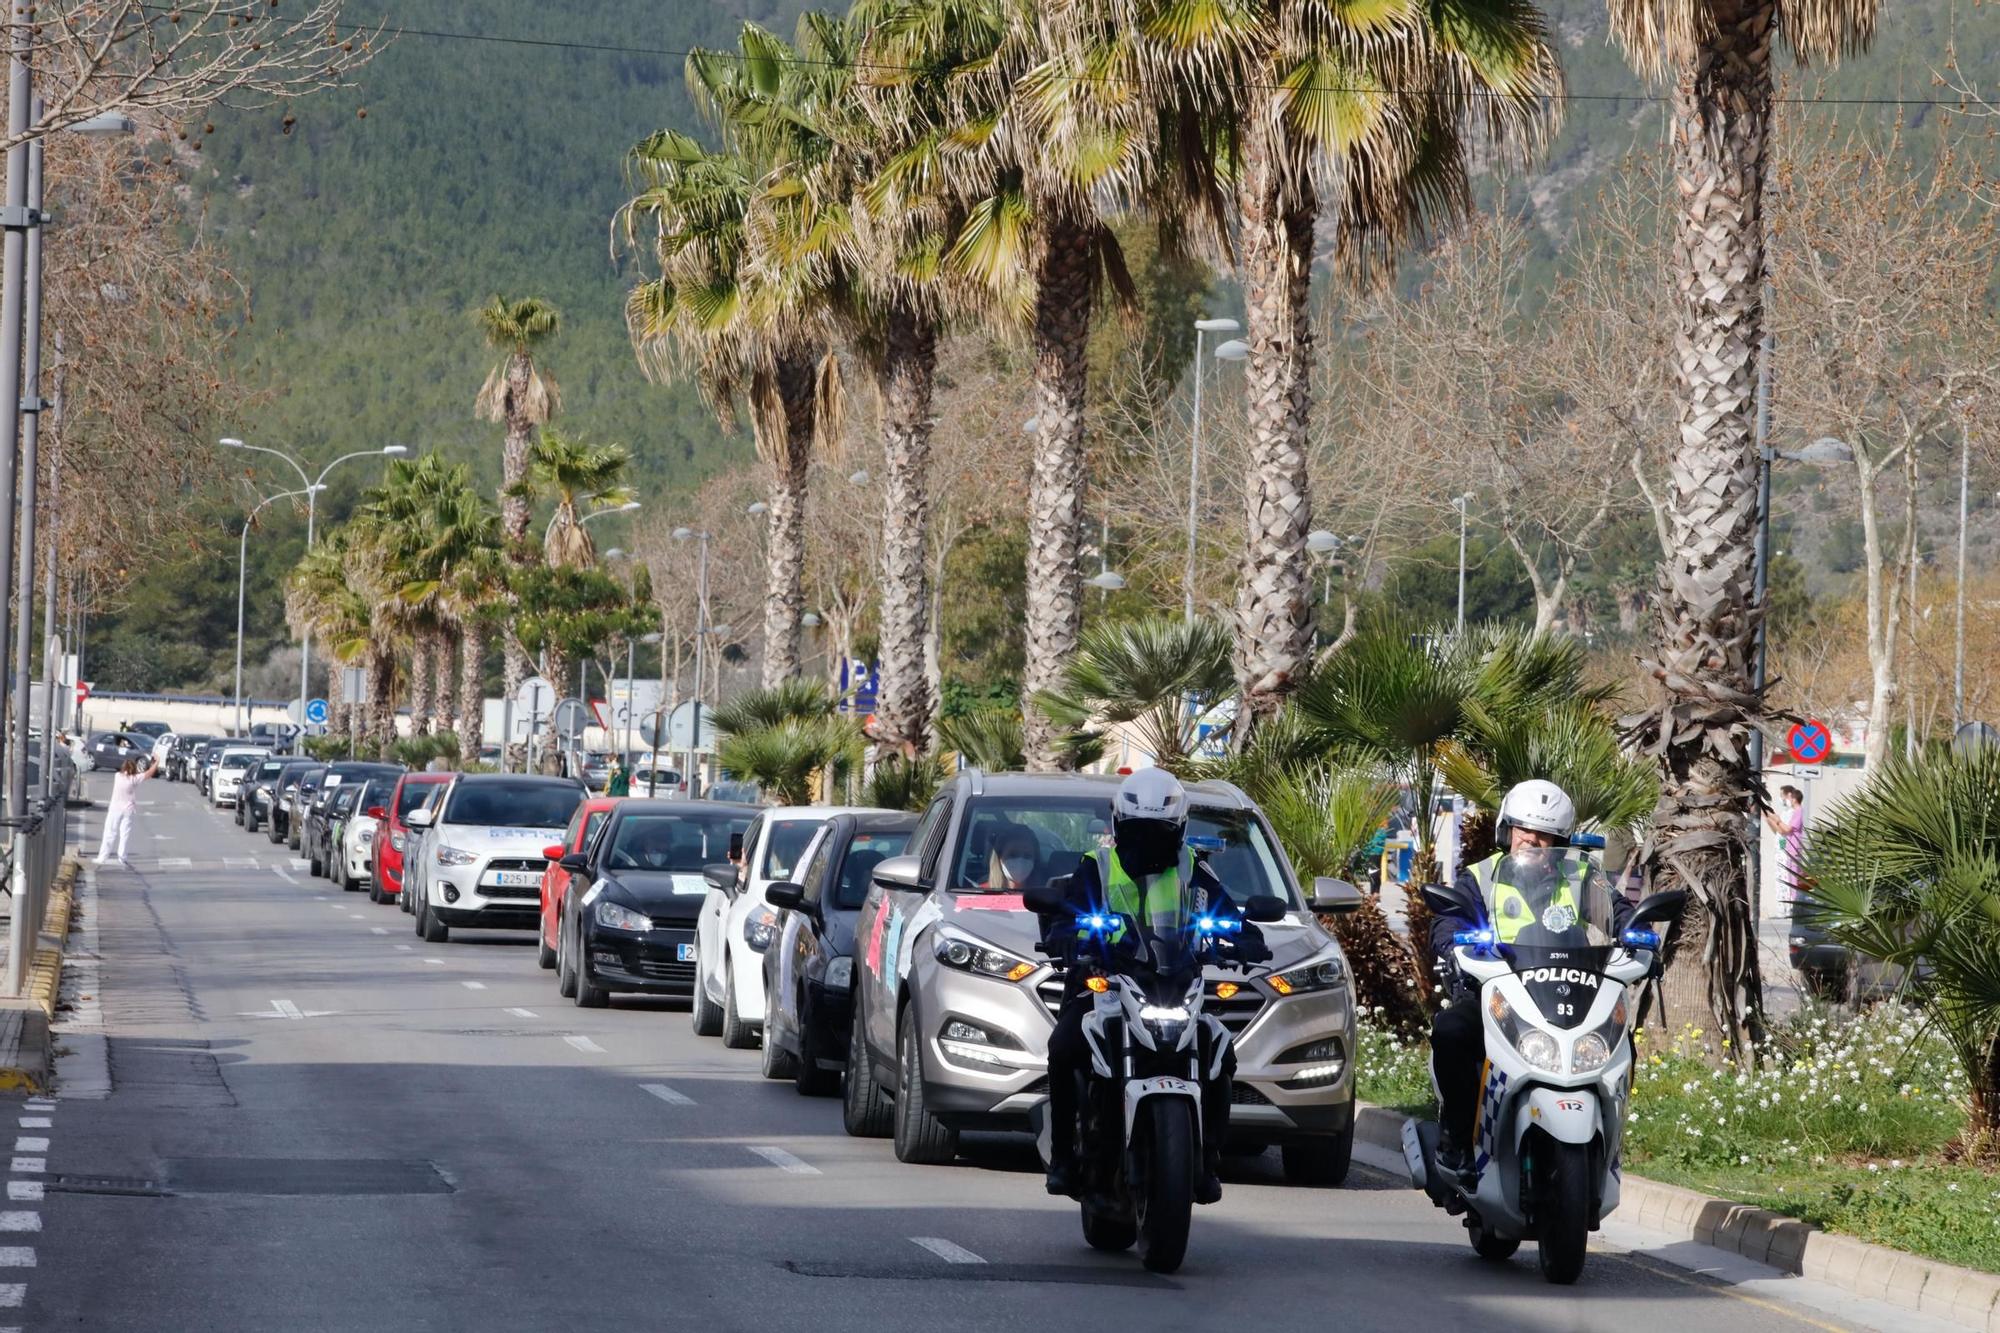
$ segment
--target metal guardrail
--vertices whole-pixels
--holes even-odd
[[[48,907],[52,885],[65,854],[69,784],[63,782],[52,795],[32,797],[25,816],[0,822],[9,828],[9,840],[4,854],[5,890],[11,897],[7,963],[0,978],[0,996],[17,997],[24,993]]]

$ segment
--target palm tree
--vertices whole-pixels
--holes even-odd
[[[1861,954],[1905,968],[1905,993],[1950,1042],[1969,1084],[1971,1119],[1966,1145],[1974,1159],[1990,1159],[2000,1147],[2000,861],[2000,749],[1987,746],[1890,759],[1862,791],[1840,802],[1816,828],[1805,868],[1811,884],[1811,918]]]
[[[1714,8],[1694,0],[1609,0],[1612,30],[1642,73],[1673,75],[1670,110],[1678,211],[1670,253],[1677,328],[1671,362],[1678,398],[1678,428],[1664,523],[1675,545],[1659,576],[1658,659],[1648,667],[1665,691],[1666,705],[1638,722],[1638,739],[1660,764],[1664,784],[1655,823],[1657,888],[1687,890],[1690,905],[1681,925],[1684,957],[1709,959],[1704,986],[1714,1022],[1743,1051],[1743,1019],[1762,1007],[1745,859],[1762,784],[1749,765],[1749,735],[1764,717],[1749,658],[1763,607],[1754,600],[1754,541],[1758,461],[1754,414],[1764,322],[1764,181],[1773,103],[1773,41],[1781,34],[1800,62],[1831,62],[1866,48],[1874,33],[1880,0],[1771,0]]]
[[[464,464],[448,465],[440,455],[432,454],[413,460],[392,460],[381,483],[368,492],[362,509],[383,539],[394,576],[404,585],[400,600],[409,627],[411,646],[410,695],[413,735],[425,735],[431,731],[434,711],[449,716],[450,692],[435,689],[440,676],[449,681],[452,645],[438,601],[436,584],[423,562],[423,526],[442,497],[461,487],[470,489],[469,470]],[[422,590],[416,596],[411,593],[412,585]]]
[[[986,707],[962,714],[941,716],[937,725],[938,741],[943,748],[956,753],[969,765],[989,771],[1003,772],[1020,770],[1026,766],[1022,717],[1012,707]]]
[[[733,777],[754,782],[784,805],[804,805],[814,800],[813,779],[824,771],[834,780],[857,759],[862,737],[854,720],[836,712],[834,694],[816,683],[795,680],[773,688],[749,692],[716,708],[713,717],[719,739],[718,760],[722,769]]]
[[[633,498],[624,481],[631,457],[623,444],[595,444],[550,427],[531,445],[525,475],[508,489],[508,497],[526,502],[545,497],[553,500],[555,508],[544,533],[543,558],[549,568],[587,569],[596,563],[595,547],[583,522],[588,513],[618,508]]]
[[[1179,771],[1187,767],[1198,740],[1196,728],[1202,708],[1226,694],[1233,682],[1228,634],[1218,623],[1208,620],[1153,617],[1141,620],[1094,623],[1082,636],[1072,656],[1062,663],[1055,686],[1035,696],[1032,705],[1057,727],[1072,732],[1099,722],[1135,723],[1139,742],[1161,766]]]
[[[712,152],[686,136],[664,130],[639,144],[628,157],[628,172],[646,188],[622,209],[619,223],[630,246],[644,221],[659,276],[636,287],[628,303],[628,329],[649,375],[688,374],[728,429],[738,395],[746,400],[758,455],[769,469],[764,685],[773,686],[799,670],[806,483],[814,453],[837,449],[845,402],[839,362],[829,343],[833,298],[820,273],[792,267],[783,247],[766,244],[753,255],[750,212],[760,192],[767,205],[787,210],[780,185],[818,168],[829,148],[823,124],[847,75],[833,39],[839,28],[823,15],[807,15],[800,31],[816,35],[808,60],[757,24],[743,24],[737,54],[695,50],[686,62],[689,89],[721,130],[726,149]]]
[[[483,418],[505,424],[501,507],[503,536],[517,563],[526,559],[526,544],[531,515],[526,500],[504,496],[525,477],[529,447],[537,429],[560,411],[560,390],[552,375],[536,361],[536,351],[560,333],[561,314],[550,302],[536,296],[509,300],[496,293],[476,316],[489,345],[504,354],[493,367],[475,400],[475,412]],[[508,698],[517,694],[529,673],[529,663],[511,638],[504,644],[503,689]]]
[[[400,628],[406,623],[399,615],[390,573],[391,559],[379,533],[363,517],[330,532],[303,557],[286,582],[286,618],[295,631],[310,627],[339,662],[363,664],[368,677],[368,696],[364,705],[363,730],[374,753],[385,754],[395,735],[395,690]]]

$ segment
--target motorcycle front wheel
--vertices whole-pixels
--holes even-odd
[[[1549,1144],[1539,1152],[1537,1189],[1539,1232],[1538,1260],[1542,1274],[1548,1282],[1560,1285],[1574,1284],[1584,1267],[1589,1229],[1592,1191],[1590,1150],[1583,1144]]]
[[[1184,1260],[1191,1223],[1197,1154],[1191,1104],[1181,1098],[1155,1096],[1145,1103],[1142,1121],[1145,1127],[1136,1152],[1143,1155],[1145,1178],[1134,1191],[1137,1215],[1138,1244],[1143,1265],[1150,1271],[1166,1273],[1176,1272]]]

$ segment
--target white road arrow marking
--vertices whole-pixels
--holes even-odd
[[[749,1151],[789,1174],[802,1175],[820,1175],[820,1170],[780,1147],[764,1145],[754,1145],[749,1147]]]
[[[265,1019],[298,1020],[315,1017],[330,1016],[339,1011],[303,1011],[292,1001],[285,999],[273,999],[271,1011],[240,1012],[240,1015]]]
[[[933,1237],[911,1237],[911,1242],[932,1253],[946,1262],[954,1264],[983,1264],[987,1262],[983,1257],[946,1239]]]
[[[572,1034],[564,1037],[565,1042],[577,1050],[589,1053],[604,1053],[604,1049],[586,1036]]]
[[[533,1019],[539,1017],[536,1013],[530,1010],[523,1008],[513,1007],[506,1009],[506,1012],[515,1017],[526,1019]]]
[[[678,1106],[695,1106],[694,1100],[664,1084],[641,1084],[641,1090],[669,1105]]]

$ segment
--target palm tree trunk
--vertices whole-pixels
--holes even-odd
[[[1056,686],[1063,666],[1074,653],[1082,615],[1082,582],[1079,566],[1084,496],[1085,411],[1087,398],[1086,346],[1093,303],[1084,296],[1092,288],[1093,237],[1087,229],[1066,221],[1049,226],[1038,266],[1033,332],[1034,378],[1038,425],[1031,471],[1027,530],[1025,699]],[[1062,731],[1036,707],[1025,707],[1023,743],[1029,770],[1054,771],[1066,765],[1057,745]]]
[[[487,638],[485,626],[475,618],[462,624],[458,688],[458,733],[461,767],[468,766],[478,759],[483,740],[484,673]]]
[[[396,721],[395,656],[393,650],[385,645],[371,645],[368,677],[369,683],[369,721],[371,732],[367,744],[377,758],[387,758],[397,735]]]
[[[1241,244],[1247,330],[1246,396],[1252,472],[1247,484],[1247,536],[1235,601],[1236,665],[1242,712],[1234,729],[1234,743],[1241,748],[1263,720],[1272,715],[1304,674],[1310,645],[1311,607],[1305,541],[1313,511],[1307,470],[1312,338],[1308,308],[1316,200],[1304,176],[1289,183],[1263,135],[1253,133],[1245,138]]]
[[[411,649],[410,682],[411,731],[412,736],[428,735],[431,729],[432,706],[432,642],[428,631],[420,631],[414,636]]]
[[[1747,739],[1763,708],[1752,684],[1751,655],[1761,609],[1752,598],[1757,468],[1754,407],[1764,312],[1763,166],[1771,112],[1775,0],[1745,0],[1711,10],[1716,26],[1695,65],[1682,71],[1672,94],[1673,147],[1681,206],[1671,245],[1678,321],[1672,360],[1679,400],[1677,444],[1664,508],[1671,545],[1661,565],[1657,661],[1649,664],[1667,699],[1640,734],[1662,763],[1663,786],[1654,831],[1654,888],[1688,890],[1691,905],[1681,924],[1664,991],[1670,1007],[1678,998],[1682,1015],[1704,1011],[1735,1053],[1761,1034],[1762,993],[1745,858],[1755,805]]]
[[[804,510],[808,472],[816,427],[816,358],[796,354],[780,358],[777,365],[778,390],[784,415],[785,439],[766,450],[772,473],[768,504],[765,649],[762,684],[769,689],[799,674],[801,620],[804,610],[802,583],[805,555]]]
[[[928,690],[922,650],[928,606],[926,597],[929,452],[937,335],[935,325],[924,314],[905,308],[890,315],[886,348],[878,374],[885,453],[883,551],[880,640],[881,666],[877,711],[877,740],[884,748],[918,755],[927,748]]]
[[[507,370],[506,436],[503,448],[503,492],[501,503],[503,538],[517,565],[531,562],[536,556],[528,536],[532,512],[527,498],[504,494],[526,477],[535,424],[526,407],[532,364],[525,353],[517,352],[511,356]],[[515,697],[531,673],[527,658],[511,634],[503,636],[503,678],[506,697]],[[524,766],[526,745],[510,744],[508,748],[508,769],[518,771]]]
[[[456,644],[448,627],[440,627],[432,630],[433,640],[432,652],[434,732],[455,731],[453,715],[454,682],[457,670],[456,657]]]

